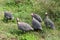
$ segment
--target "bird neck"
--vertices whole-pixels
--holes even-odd
[[[20,24],[22,21],[21,20],[17,20],[17,24]]]
[[[21,24],[19,23],[21,22],[17,21],[17,25]]]
[[[48,16],[45,17],[48,18]]]

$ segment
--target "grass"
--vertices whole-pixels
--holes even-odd
[[[17,23],[16,22],[16,18],[19,17],[21,21],[26,22],[30,24],[31,24],[32,18],[30,14],[32,13],[30,12],[34,12],[37,11],[39,14],[39,15],[44,16],[43,13],[46,12],[41,10],[45,10],[41,8],[43,7],[41,6],[40,5],[40,9],[39,8],[35,8],[38,6],[36,5],[36,7],[33,6],[29,3],[27,4],[22,3],[24,4],[20,3],[18,6],[11,4],[13,5],[9,4],[6,4],[7,0],[6,1],[5,3],[4,0],[1,0],[0,3],[0,40],[60,40],[60,28],[59,30],[60,26],[59,28],[60,24],[59,26],[60,22],[60,21],[55,22],[55,24],[56,30],[53,30],[45,27],[44,22],[42,24],[43,29],[45,33],[41,34],[43,33],[32,31],[34,32],[29,32],[22,34],[20,30],[18,30]],[[6,24],[3,20],[4,16],[4,10],[6,10],[11,11],[14,17],[15,17],[14,22],[10,21],[7,23]],[[39,10],[41,11],[42,14],[41,13],[40,15]],[[10,3],[10,2],[11,1],[7,2]],[[35,2],[33,1],[32,1],[33,3]],[[4,3],[3,4],[3,2],[4,2]],[[33,7],[34,7],[34,8],[33,9]]]

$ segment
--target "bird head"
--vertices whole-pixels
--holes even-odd
[[[34,15],[34,13],[31,13],[32,18]]]
[[[9,11],[4,11],[4,13],[10,13],[11,15],[11,12]]]
[[[48,13],[46,11],[45,16],[48,16]]]

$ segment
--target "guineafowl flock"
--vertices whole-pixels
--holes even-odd
[[[32,21],[32,28],[31,25],[27,24],[29,23],[19,21],[19,18],[16,18],[18,29],[24,32],[34,30],[42,30],[43,32],[42,24],[41,26],[42,22],[42,19],[40,15],[33,13],[31,13]],[[46,27],[50,27],[51,29],[55,29],[55,26],[53,21],[48,17],[48,13],[46,11],[45,15],[44,22],[46,26]],[[5,11],[4,13],[4,17],[6,21],[14,19],[13,15],[10,13]]]

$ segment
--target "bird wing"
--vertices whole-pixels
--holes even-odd
[[[37,20],[38,19],[41,23],[42,21],[42,19],[39,15],[35,14]]]
[[[22,30],[27,30],[25,31],[29,30],[32,30],[32,28],[29,24],[25,23],[21,23],[20,21],[19,28]]]
[[[35,18],[32,20],[32,24],[35,29],[41,29],[42,26],[41,25],[39,21],[38,22]]]

